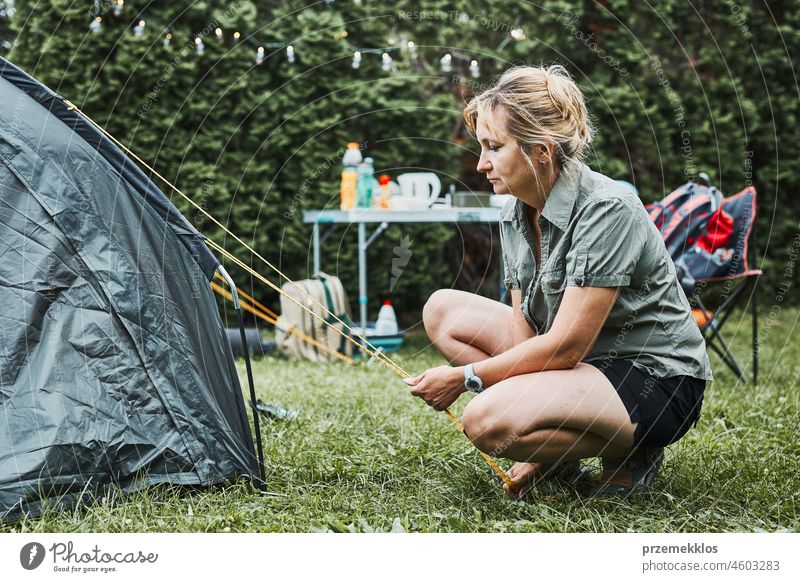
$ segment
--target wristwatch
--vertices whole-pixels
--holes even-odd
[[[478,394],[484,391],[484,388],[482,379],[474,373],[474,364],[470,364],[464,367],[464,374],[465,380],[464,384],[466,389],[471,392]]]

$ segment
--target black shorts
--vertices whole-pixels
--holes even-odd
[[[698,419],[700,415],[706,381],[688,376],[679,376],[668,378],[658,378],[636,368],[630,360],[618,359],[608,359],[598,361],[588,362],[599,370],[607,377],[618,393],[628,412],[632,422],[638,423],[634,435],[634,446],[663,447],[678,441]]]

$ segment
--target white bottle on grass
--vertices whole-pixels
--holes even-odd
[[[376,335],[381,336],[396,335],[399,331],[396,315],[392,306],[391,302],[387,300],[380,309],[376,323],[375,331]]]

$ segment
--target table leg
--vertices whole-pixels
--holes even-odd
[[[312,275],[317,274],[320,270],[320,234],[319,223],[315,222],[313,226],[313,271]]]
[[[366,339],[367,319],[367,256],[366,233],[366,224],[361,221],[358,225],[358,250],[359,272],[359,299],[360,315],[362,334]]]

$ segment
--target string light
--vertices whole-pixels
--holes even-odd
[[[522,28],[516,28],[512,30],[511,29],[510,34],[514,39],[518,41],[525,40],[526,36]]]
[[[480,71],[479,67],[478,62],[477,60],[472,60],[470,65],[469,68],[470,73],[473,78],[476,78],[480,76]]]
[[[417,47],[415,42],[407,39],[406,35],[401,35],[399,40],[394,36],[388,38],[390,46],[383,49],[377,48],[361,49],[350,44],[346,43],[353,52],[351,67],[355,69],[360,69],[364,53],[381,54],[381,69],[387,73],[398,70],[389,52],[396,50],[407,50],[412,59],[417,59]],[[454,68],[454,57],[463,63],[469,62],[469,74],[474,78],[478,78],[481,73],[478,61],[458,52],[444,54],[439,61],[442,73],[451,73]],[[277,48],[285,46],[287,63],[292,64],[296,63],[296,52],[293,45],[284,45],[277,43],[267,43],[258,47],[255,58],[257,64],[261,64],[265,58],[265,46]],[[519,41],[527,39],[522,27],[516,27],[509,32],[501,46],[505,46],[511,39]],[[90,22],[89,29],[94,35],[102,31],[102,17],[98,15]],[[121,15],[125,0],[108,0],[113,6],[114,15]],[[141,18],[133,30],[134,36],[142,36],[145,31],[145,20]],[[201,37],[197,35],[195,39],[196,51],[198,55],[204,54],[205,46]],[[163,46],[167,47],[171,45],[173,35],[166,31],[163,40]],[[220,41],[224,41],[224,31],[218,26],[214,31],[216,36]],[[334,35],[341,40],[349,35],[346,30]],[[235,31],[232,36],[237,41],[241,41],[241,31]],[[246,37],[244,41],[253,42],[254,38]],[[4,3],[8,7],[12,2],[8,0]],[[461,20],[466,15],[462,14],[457,17]],[[417,65],[422,66],[418,61]]]
[[[450,53],[446,53],[440,60],[441,69],[443,73],[448,73],[452,71],[452,56]]]

